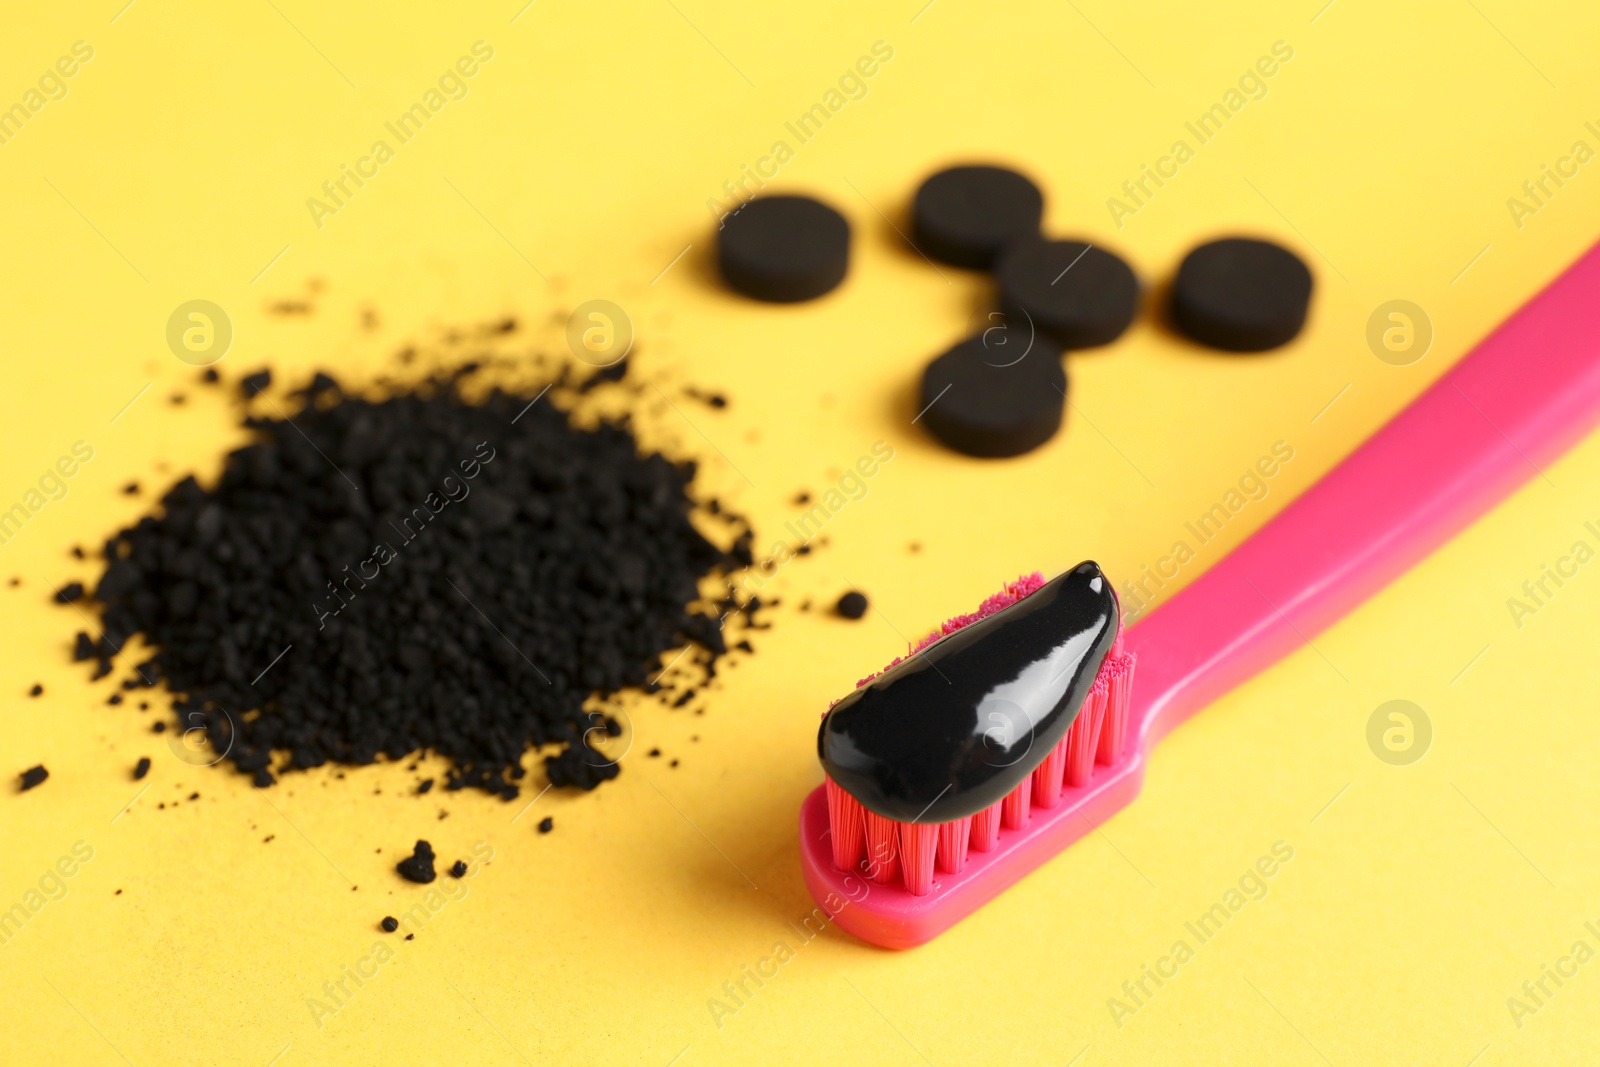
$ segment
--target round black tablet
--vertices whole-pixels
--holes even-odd
[[[991,458],[1021,455],[1048,441],[1060,427],[1067,385],[1059,347],[1046,338],[1037,336],[1019,359],[1015,345],[1000,349],[985,344],[984,334],[966,339],[933,360],[924,371],[920,391],[918,420],[946,446],[968,455]]]
[[[1254,352],[1277,347],[1293,339],[1305,324],[1314,279],[1305,263],[1292,252],[1274,243],[1246,238],[1227,238],[1201,245],[1190,252],[1181,263],[1172,291],[1171,318],[1174,326],[1189,337],[1208,346],[1229,351]]]
[[[1116,340],[1129,326],[1138,308],[1139,284],[1127,262],[1103,248],[1077,241],[1057,241],[1034,238],[1016,242],[1003,253],[995,266],[1001,307],[1013,326],[1032,324],[1033,328],[1054,338],[1068,350],[1101,346]]]
[[[850,227],[844,217],[832,208],[807,196],[776,195],[753,199],[725,218],[718,233],[718,260],[723,278],[730,287],[745,295],[769,302],[798,302],[829,293],[845,276],[848,266]]]
[[[914,243],[922,252],[934,259],[965,268],[989,269],[1002,250],[1014,240],[1038,234],[1043,210],[1043,197],[1037,186],[1024,175],[1005,168],[985,165],[963,165],[942,170],[925,180],[914,195],[913,212]]]

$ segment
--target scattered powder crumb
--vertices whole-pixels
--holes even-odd
[[[685,394],[691,398],[702,402],[716,409],[722,409],[728,407],[728,400],[724,394],[713,392],[707,392],[691,387],[685,389]]]
[[[268,369],[263,369],[247,375],[240,381],[240,391],[245,398],[252,398],[265,390],[272,384],[272,372]]]
[[[397,869],[401,876],[410,881],[421,884],[431,883],[436,877],[434,866],[435,855],[429,841],[419,839],[415,845],[413,855],[397,863]]]

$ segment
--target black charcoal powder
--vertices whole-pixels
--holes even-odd
[[[558,401],[576,402],[586,390],[558,377],[551,395],[474,385],[483,372],[471,364],[459,371],[375,396],[349,394],[323,372],[282,406],[254,401],[250,443],[230,454],[215,485],[185,477],[163,495],[155,511],[105,542],[106,569],[93,592],[104,632],[78,635],[74,658],[96,661],[95,678],[107,674],[123,645],[137,632],[156,652],[131,670],[130,686],[168,686],[182,729],[204,728],[219,753],[263,788],[284,771],[433,752],[450,762],[445,788],[475,787],[510,798],[518,794],[522,759],[531,746],[559,745],[545,771],[553,785],[591,789],[620,770],[585,739],[619,732],[615,720],[591,709],[623,689],[647,686],[667,652],[692,642],[698,650],[683,660],[705,683],[727,650],[721,623],[750,627],[759,600],[706,602],[700,583],[750,564],[750,525],[721,505],[700,509],[709,536],[692,524],[694,464],[642,449],[627,417],[579,424]],[[264,372],[243,382],[246,395],[268,387]]]

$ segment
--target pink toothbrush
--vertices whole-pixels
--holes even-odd
[[[809,891],[840,926],[864,940],[895,949],[924,943],[966,916],[1133,800],[1141,787],[1147,754],[1155,743],[1191,714],[1304,644],[1475,520],[1587,434],[1600,415],[1600,255],[1597,244],[1375,435],[1216,565],[1123,634],[1100,661],[1100,695],[1084,698],[1077,773],[1056,784],[1056,769],[1036,770],[1021,786],[996,833],[981,814],[970,817],[971,828],[855,813],[861,806],[837,784],[826,783],[807,797],[800,811],[801,861]],[[1138,677],[1121,723],[1108,672],[1131,670],[1131,655],[1138,661]],[[1039,582],[1020,583],[986,608],[1014,612]],[[984,617],[982,613],[946,624],[947,634]],[[1032,757],[1059,769],[1058,752]],[[1097,753],[1092,770],[1082,768],[1085,751]],[[830,826],[830,790],[833,794],[835,834]]]

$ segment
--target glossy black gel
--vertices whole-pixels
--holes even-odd
[[[838,702],[825,717],[818,736],[818,755],[828,775],[872,812],[901,822],[942,823],[972,815],[994,804],[1020,784],[1067,733],[1116,638],[1120,611],[1110,583],[1096,563],[1088,561],[1061,575],[1017,603],[945,637]]]

